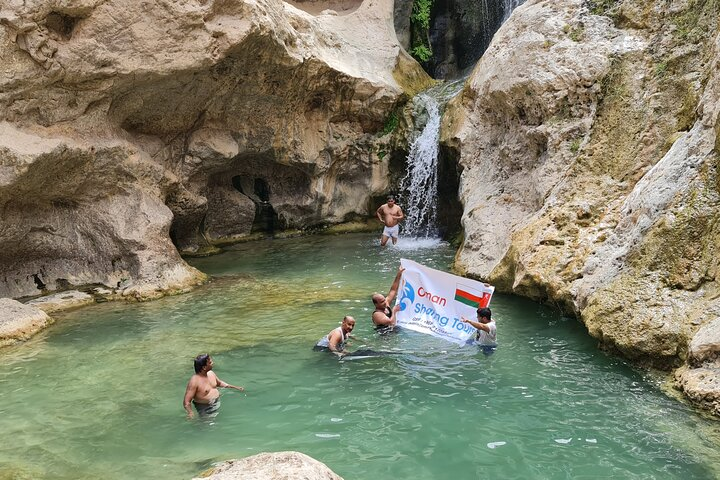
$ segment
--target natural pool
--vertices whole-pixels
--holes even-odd
[[[386,292],[402,256],[447,271],[455,252],[445,245],[416,249],[388,248],[380,251],[375,235],[345,235],[255,242],[239,245],[221,256],[192,260],[192,264],[216,277],[213,282],[191,293],[142,304],[106,303],[75,311],[26,344],[0,350],[0,479],[190,479],[213,462],[268,451],[298,450],[323,462],[346,479],[596,479],[711,479],[720,477],[720,426],[664,395],[657,380],[599,351],[580,323],[524,299],[496,294],[491,306],[497,319],[500,348],[491,357],[410,331],[379,338],[370,328],[371,292]],[[211,352],[219,378],[246,387],[246,393],[224,391],[220,413],[213,421],[186,421],[181,401],[195,354]],[[342,362],[310,349],[316,340],[338,324],[344,314],[353,314],[358,322],[353,346],[406,352],[400,355]]]

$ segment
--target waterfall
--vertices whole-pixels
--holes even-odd
[[[526,1],[524,0],[503,0],[503,22],[507,20],[510,16],[513,10],[520,5]]]
[[[407,169],[405,177],[400,181],[400,191],[404,193],[405,233],[409,237],[424,237],[435,236],[434,228],[437,214],[437,175],[438,145],[440,129],[440,110],[438,102],[430,96],[425,94],[419,94],[415,101],[428,115],[427,123],[420,134],[411,145],[407,160]]]
[[[399,189],[402,200],[402,206],[405,216],[403,231],[407,237],[424,238],[436,237],[438,233],[436,222],[438,211],[438,163],[440,124],[443,109],[446,103],[462,89],[463,79],[452,82],[441,84],[417,95],[413,100],[413,116],[417,126],[425,124],[412,141],[406,161],[406,173],[400,182]]]

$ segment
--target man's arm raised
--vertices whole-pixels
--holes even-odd
[[[393,301],[397,295],[397,291],[399,287],[400,280],[405,269],[403,267],[399,267],[395,278],[390,288],[390,290],[386,298],[389,306]]]

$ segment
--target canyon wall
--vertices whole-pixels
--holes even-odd
[[[387,114],[407,98],[405,91],[420,88],[431,80],[399,45],[392,24],[393,3],[388,0],[309,1],[289,3],[279,0],[211,1],[69,0],[31,1],[9,0],[0,5],[0,296],[17,298],[79,285],[101,284],[142,299],[203,281],[203,275],[188,266],[177,252],[202,252],[214,244],[244,238],[258,225],[258,212],[265,212],[278,228],[302,228],[368,214],[371,198],[387,189],[387,162],[377,155]]]
[[[444,120],[443,143],[455,153],[463,170],[460,189],[465,240],[457,256],[457,267],[466,274],[488,280],[507,292],[512,292],[551,304],[581,319],[603,346],[641,363],[662,368],[678,368],[678,384],[694,401],[720,414],[720,329],[720,289],[717,252],[720,247],[720,197],[719,156],[720,68],[719,4],[713,1],[657,2],[647,1],[597,2],[528,0],[499,31]]]

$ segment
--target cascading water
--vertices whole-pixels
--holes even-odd
[[[425,64],[426,69],[434,78],[449,79],[459,78],[468,74],[490,44],[493,37],[502,24],[508,19],[515,8],[522,4],[526,0],[479,0],[471,2],[433,2],[431,25],[429,37],[433,55]]]
[[[503,22],[507,20],[510,16],[513,10],[526,1],[524,0],[503,0]]]
[[[406,216],[403,229],[404,235],[413,238],[433,238],[438,236],[437,218],[438,212],[438,163],[440,124],[443,109],[446,103],[461,90],[465,77],[452,82],[444,83],[431,88],[415,97],[413,101],[413,114],[416,126],[423,128],[411,143],[407,161],[406,172],[399,185],[402,207]],[[483,23],[481,31],[487,37],[482,47],[483,51],[500,25],[509,18],[514,9],[527,0],[502,0],[502,4],[496,0],[481,0],[478,6],[481,12],[480,17]],[[498,8],[502,8],[502,18],[499,14]],[[499,24],[493,24],[499,19]]]
[[[463,79],[442,84],[417,95],[413,101],[413,114],[417,125],[424,125],[411,144],[407,160],[406,175],[401,179],[399,188],[402,200],[402,207],[405,214],[404,235],[415,238],[430,238],[439,235],[436,224],[438,205],[438,163],[440,124],[443,109],[446,103],[462,89]]]

